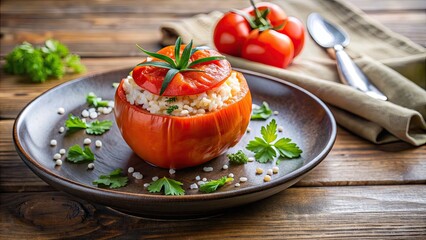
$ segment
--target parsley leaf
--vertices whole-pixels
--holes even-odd
[[[83,149],[80,146],[76,144],[68,149],[67,154],[67,160],[74,163],[89,162],[93,162],[95,159],[95,157],[93,153],[90,149],[90,148],[86,146],[83,151]]]
[[[89,123],[84,122],[83,120],[78,117],[71,114],[69,114],[68,118],[65,122],[65,126],[67,127],[67,131],[72,132],[74,132],[81,129],[86,129],[86,133],[92,135],[100,135],[104,133],[109,130],[112,126],[113,125],[112,121],[108,120],[101,121],[95,120]]]
[[[167,195],[182,195],[186,194],[182,187],[183,183],[180,182],[166,177],[163,177],[149,184],[148,191],[152,193],[156,193],[160,192],[164,187],[164,194]]]
[[[87,103],[91,106],[98,107],[108,107],[109,105],[109,101],[103,100],[101,100],[103,99],[98,97],[92,92],[91,92],[87,95],[86,99]]]
[[[261,106],[257,108],[253,108],[251,118],[251,120],[266,120],[271,116],[273,112],[270,108],[267,102],[263,102],[262,106]]]
[[[248,158],[245,153],[241,150],[240,149],[237,153],[229,154],[226,156],[229,158],[229,162],[233,164],[246,164],[248,162]]]
[[[282,138],[275,142],[274,147],[277,149],[280,154],[280,156],[287,158],[294,158],[299,157],[302,152],[302,150],[294,143],[292,143],[290,138]]]
[[[122,175],[122,170],[121,168],[117,168],[107,175],[102,175],[97,179],[93,181],[93,184],[99,186],[97,187],[102,187],[117,188],[126,186],[128,182],[128,177]]]
[[[68,117],[69,118],[65,121],[65,125],[68,131],[73,132],[74,132],[81,129],[86,129],[87,127],[86,123],[83,121],[78,117],[71,114],[69,114]]]
[[[178,109],[178,106],[176,105],[171,105],[173,106],[169,106],[166,111],[167,111],[167,114],[171,115],[172,114],[174,110]]]
[[[177,97],[169,97],[171,98],[167,98],[165,101],[168,103],[175,102],[177,99]]]
[[[109,130],[112,126],[113,125],[112,121],[108,120],[101,121],[95,120],[90,123],[86,124],[87,126],[86,132],[87,134],[96,135],[100,135],[104,133]]]
[[[255,160],[261,163],[265,163],[269,162],[273,160],[277,157],[277,150],[281,157],[286,158],[294,158],[299,157],[302,151],[296,144],[291,142],[291,139],[287,138],[282,138],[273,143],[277,137],[276,129],[277,131],[277,124],[274,118],[266,127],[262,125],[261,132],[262,138],[256,136],[255,139],[250,141],[245,148],[255,153]]]
[[[231,182],[235,179],[225,176],[221,178],[216,180],[212,180],[206,183],[201,185],[199,189],[202,192],[207,193],[211,193],[215,191],[220,187],[224,185],[229,182]]]
[[[261,134],[263,138],[268,144],[274,141],[277,137],[277,132],[276,134],[277,129],[277,125],[275,119],[273,119],[266,127],[264,126],[261,127]]]
[[[70,54],[68,48],[63,44],[58,41],[49,39],[45,42],[44,46],[39,47],[35,47],[31,44],[27,42],[17,46],[8,54],[6,55],[5,60],[4,70],[8,73],[27,76],[34,82],[43,82],[50,77],[60,78],[69,70],[78,73],[85,71],[84,65],[80,63],[80,58],[76,55]]]

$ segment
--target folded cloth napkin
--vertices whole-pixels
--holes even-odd
[[[393,142],[401,140],[417,146],[426,144],[426,126],[425,122],[426,114],[426,52],[424,48],[393,32],[371,19],[360,10],[346,2],[339,0],[290,0],[278,1],[273,2],[279,5],[291,16],[295,16],[304,21],[311,12],[317,12],[332,22],[336,23],[345,29],[351,38],[351,42],[347,48],[348,52],[373,83],[388,97],[389,101],[376,100],[359,91],[340,83],[335,62],[326,51],[317,45],[307,34],[303,51],[286,70],[253,62],[240,58],[228,56],[228,59],[234,67],[247,69],[280,78],[298,85],[308,90],[327,103],[340,125],[358,135],[377,144]],[[223,14],[219,12],[212,12],[175,22],[167,22],[162,25],[161,30],[163,34],[162,43],[166,45],[174,43],[177,36],[182,36],[184,41],[189,42],[193,38],[195,45],[208,45],[213,47],[212,40],[212,34],[215,23]]]

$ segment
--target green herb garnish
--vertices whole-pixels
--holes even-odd
[[[190,68],[197,64],[213,61],[226,59],[224,56],[212,56],[195,60],[195,61],[190,62],[190,57],[197,51],[204,48],[199,47],[192,49],[193,43],[192,39],[189,44],[185,46],[185,47],[181,55],[180,53],[180,49],[182,42],[181,37],[178,37],[175,43],[174,59],[162,54],[147,51],[138,45],[137,46],[141,51],[150,56],[159,59],[163,61],[149,61],[138,64],[137,66],[152,66],[156,67],[169,69],[164,78],[160,92],[160,95],[162,95],[176,74],[180,72],[194,71],[198,72],[202,72],[202,70]]]
[[[266,120],[271,116],[273,112],[270,108],[267,102],[263,102],[261,106],[257,108],[253,108],[251,118],[251,120]]]
[[[294,158],[299,157],[302,151],[295,143],[292,143],[290,138],[282,138],[273,143],[277,138],[277,124],[274,118],[266,127],[262,125],[261,132],[262,138],[257,137],[253,140],[249,142],[245,148],[255,153],[255,160],[261,163],[266,163],[273,160],[277,155],[277,150],[281,157],[286,158]]]
[[[85,146],[83,150],[79,145],[76,144],[68,149],[67,154],[67,160],[74,163],[89,162],[93,162],[95,159],[95,157],[93,153],[89,147]]]
[[[101,121],[96,120],[87,124],[86,132],[87,134],[96,135],[100,135],[104,133],[109,130],[112,126],[113,125],[112,121],[107,120]]]
[[[85,129],[87,134],[94,135],[100,135],[104,133],[109,130],[112,126],[113,125],[112,121],[108,120],[101,121],[95,120],[93,122],[87,123],[78,117],[71,114],[69,114],[68,118],[65,122],[65,125],[67,129],[67,131],[72,132],[79,131],[77,130]]]
[[[171,98],[167,98],[165,101],[168,103],[175,102],[177,99],[177,97],[169,97]]]
[[[6,62],[5,61],[4,69],[6,72],[11,74],[28,76],[33,82],[44,82],[46,79],[51,77],[56,78],[62,78],[64,74],[68,71],[80,73],[85,71],[85,66],[80,61],[79,56],[70,53],[68,48],[63,44],[55,40],[47,40],[43,47],[35,47],[31,44],[27,42],[15,47],[5,58]]]
[[[178,109],[178,106],[176,105],[171,105],[173,106],[169,106],[166,111],[167,113],[167,114],[171,115],[172,114],[174,110]]]
[[[114,82],[113,84],[112,82],[112,87],[116,89],[118,88],[119,84],[118,82]]]
[[[166,177],[163,177],[149,184],[148,191],[152,193],[156,193],[161,192],[162,189],[164,189],[164,194],[167,195],[182,195],[186,194],[182,187],[183,183],[180,182]]]
[[[78,117],[71,114],[70,115],[69,113],[68,118],[65,122],[65,125],[67,129],[67,131],[74,132],[81,129],[85,129],[87,128],[87,124],[81,119]]]
[[[229,162],[233,164],[246,164],[248,162],[248,158],[246,154],[241,150],[240,150],[237,152],[232,154],[228,154],[227,157],[229,158]]]
[[[225,176],[221,178],[216,180],[212,180],[206,183],[201,185],[199,189],[202,192],[206,193],[210,193],[214,192],[220,187],[224,185],[229,182],[231,182],[235,179]]]
[[[91,92],[87,95],[86,100],[89,105],[89,106],[100,107],[108,107],[109,105],[109,101],[105,100],[102,100],[102,98],[98,97],[92,92]]]
[[[128,177],[122,175],[122,170],[121,168],[117,168],[107,175],[102,175],[97,179],[93,181],[93,184],[99,186],[97,187],[102,187],[117,188],[126,186],[128,182]]]

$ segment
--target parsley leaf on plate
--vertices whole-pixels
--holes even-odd
[[[104,133],[110,129],[113,124],[112,121],[108,120],[100,121],[96,120],[87,124],[86,134],[99,135]]]
[[[102,100],[102,98],[98,97],[92,92],[91,92],[87,95],[86,99],[87,103],[91,106],[98,107],[108,107],[109,105],[109,101],[105,100]]]
[[[68,118],[65,122],[65,127],[66,125],[67,130],[73,132],[82,129],[86,129],[87,127],[86,123],[83,121],[78,117],[71,114],[70,115],[69,113]]]
[[[68,118],[65,122],[65,126],[67,127],[67,131],[74,132],[81,129],[86,129],[86,133],[92,135],[100,135],[104,133],[109,130],[112,126],[113,125],[112,121],[108,120],[101,121],[95,120],[89,123],[84,122],[83,120],[78,117],[71,114],[69,114]]]
[[[126,186],[128,182],[128,177],[122,175],[122,170],[121,168],[117,168],[107,175],[102,175],[97,179],[93,181],[93,184],[99,186],[97,187],[102,187],[117,188]]]
[[[225,176],[221,178],[216,180],[212,180],[206,183],[201,185],[199,189],[202,192],[206,193],[210,193],[214,192],[220,187],[224,185],[229,182],[231,182],[235,179]]]
[[[281,138],[281,139],[276,142],[275,142],[274,146],[278,151],[279,152],[281,157],[290,158],[294,158],[299,157],[302,152],[302,150],[294,143],[292,143],[290,138]]]
[[[229,157],[229,162],[233,164],[246,164],[248,162],[248,158],[245,153],[241,150],[240,150],[237,152],[232,154],[232,153],[227,155],[228,159]]]
[[[274,160],[277,155],[277,150],[281,157],[286,158],[294,158],[299,157],[302,151],[295,143],[291,142],[291,138],[282,138],[273,143],[277,139],[277,135],[276,131],[277,129],[277,124],[274,118],[266,127],[262,125],[261,132],[262,138],[256,136],[255,139],[250,141],[245,148],[255,153],[255,160],[261,163],[266,163]]]
[[[277,125],[275,119],[273,119],[266,127],[264,126],[261,127],[261,134],[263,138],[268,144],[274,141],[277,137],[277,132],[276,134],[277,129]]]
[[[257,108],[253,108],[251,118],[251,120],[266,120],[271,116],[273,112],[270,108],[267,102],[263,102],[262,106],[261,106]]]
[[[180,182],[173,179],[170,179],[166,177],[163,177],[149,184],[148,191],[152,193],[156,193],[161,192],[162,189],[164,189],[164,194],[167,195],[184,195],[185,193],[184,189],[182,187],[183,183]]]
[[[85,146],[83,150],[79,145],[76,144],[68,149],[67,154],[67,160],[74,163],[89,162],[93,162],[95,159],[95,157],[93,153],[90,149],[89,147]]]

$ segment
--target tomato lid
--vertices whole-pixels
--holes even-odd
[[[201,93],[213,88],[226,80],[231,75],[231,64],[225,59],[215,60],[200,63],[190,66],[195,71],[182,71],[177,73],[172,79],[163,93],[160,95],[163,83],[169,70],[170,69],[154,66],[136,66],[133,70],[132,76],[136,84],[145,90],[157,95],[168,96],[173,96],[192,95]],[[223,56],[215,50],[209,49],[201,49],[194,52],[190,57],[189,64],[199,59],[216,56]],[[175,46],[168,46],[156,52],[169,57],[175,60]],[[154,57],[150,62],[165,62],[162,60]],[[182,46],[180,49],[180,55],[184,51]],[[143,62],[146,63],[147,59]]]

